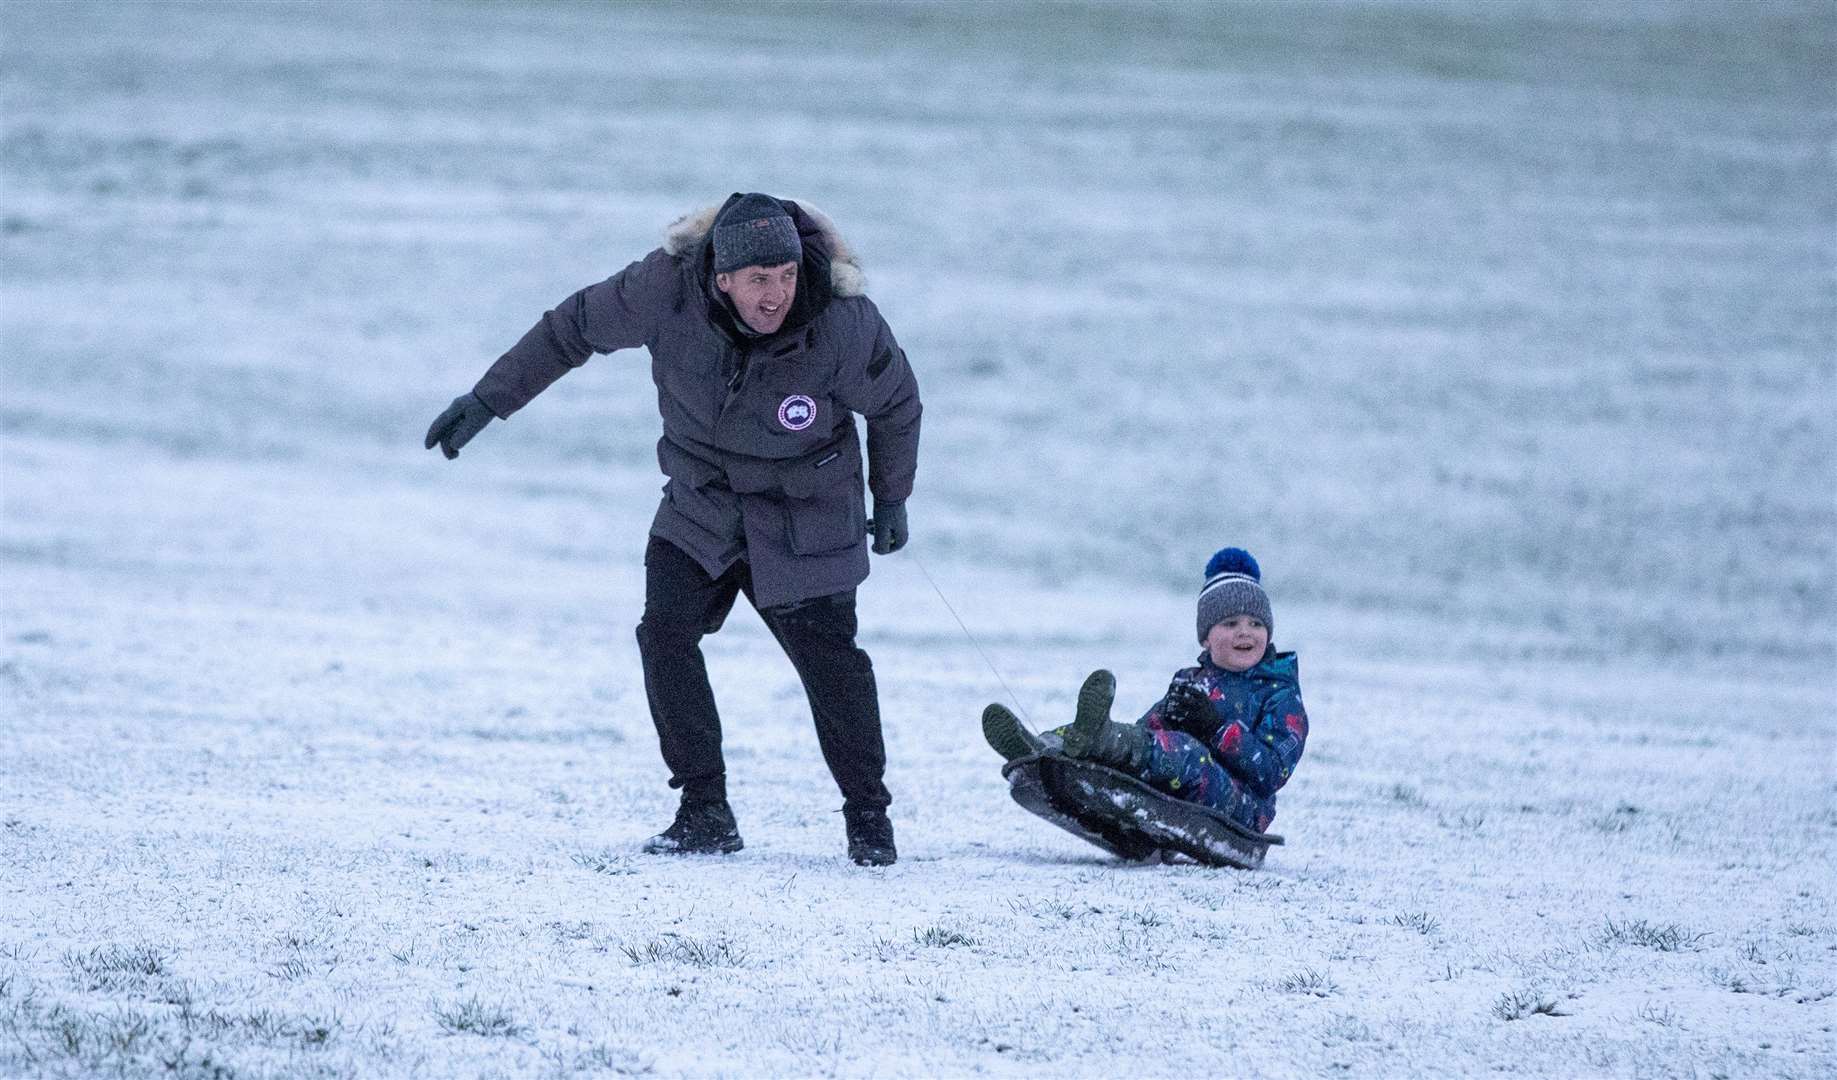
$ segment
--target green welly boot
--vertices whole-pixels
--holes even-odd
[[[985,739],[992,748],[1006,760],[1010,761],[1039,752],[1044,744],[1026,728],[1014,713],[1000,703],[992,703],[984,711],[982,717],[982,728]]]
[[[1064,735],[1064,752],[1069,756],[1136,773],[1146,764],[1148,752],[1148,733],[1138,725],[1114,723],[1108,719],[1115,692],[1115,679],[1110,671],[1099,669],[1088,676],[1079,692],[1075,719]]]

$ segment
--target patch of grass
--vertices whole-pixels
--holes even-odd
[[[321,1048],[345,1027],[337,1015],[326,1017],[291,1016],[263,1008],[244,1013],[226,1013],[215,1010],[200,1014],[187,1011],[181,1012],[180,1019],[186,1031],[214,1038],[227,1038],[242,1042],[255,1040],[272,1043],[295,1042],[305,1048]]]
[[[160,1076],[230,1080],[240,1072],[231,1055],[255,1043],[288,1044],[298,1050],[321,1052],[344,1028],[338,1017],[289,1017],[265,1011],[243,1015],[210,1012],[200,1014],[185,1004],[175,1011],[111,1008],[106,1011],[83,1008],[80,1004],[60,1002],[45,1006],[30,992],[0,1014],[0,1071],[11,1077],[8,1066],[24,1065],[24,1075],[137,1077]],[[321,1068],[294,1058],[292,1075],[325,1075]]]
[[[431,853],[407,856],[418,869],[443,874],[462,874],[482,869],[490,865],[491,861],[488,857],[473,856],[453,851],[439,851]]]
[[[595,928],[591,922],[580,920],[567,922],[553,921],[547,925],[557,942],[576,942],[589,940],[593,937]]]
[[[1782,998],[1792,997],[1799,988],[1801,974],[1797,968],[1789,965],[1774,965],[1757,968],[1751,967],[1739,970],[1733,968],[1711,967],[1707,973],[1710,981],[1719,988],[1735,994],[1749,994]],[[1815,1001],[1830,996],[1829,989],[1821,988],[1797,996],[1796,1000],[1803,1002]]]
[[[1639,918],[1618,924],[1609,919],[1596,939],[1598,945],[1631,945],[1667,952],[1694,951],[1708,935],[1704,933],[1691,933],[1675,923],[1656,925]]]
[[[1439,929],[1439,920],[1424,912],[1400,913],[1393,916],[1390,921],[1395,924],[1423,935],[1427,935]]]
[[[1360,1043],[1376,1041],[1377,1037],[1369,1025],[1355,1016],[1348,1014],[1339,1014],[1323,1028],[1321,1033],[1323,1043],[1342,1042]]]
[[[1144,966],[1151,969],[1160,967],[1163,963],[1167,950],[1145,933],[1130,934],[1126,929],[1119,929],[1114,939],[1107,942],[1105,946],[1107,951],[1133,964]]]
[[[1713,984],[1732,993],[1743,994],[1758,992],[1756,985],[1757,981],[1751,974],[1718,967],[1709,968],[1708,975]]]
[[[1273,984],[1275,989],[1284,993],[1305,995],[1325,998],[1337,992],[1339,987],[1327,974],[1306,966],[1300,971],[1279,979]]]
[[[613,876],[633,875],[639,872],[630,855],[615,853],[607,849],[596,852],[583,851],[574,853],[571,858],[575,864],[593,872]]]
[[[42,1057],[63,1059],[94,1071],[125,1071],[142,1061],[144,1055],[155,1048],[154,1021],[148,1015],[132,1010],[119,1010],[110,1014],[86,1011],[59,1003],[41,1011],[34,1006],[22,1010],[25,1030],[21,1031],[20,1016],[9,1022],[12,1035],[26,1045],[35,1044]]]
[[[168,978],[148,994],[148,999],[154,1002],[177,1006],[182,1012],[193,1007],[197,993],[196,986],[191,980]]]
[[[1498,1019],[1509,1022],[1539,1015],[1557,1017],[1569,1015],[1560,1010],[1556,1001],[1535,990],[1519,990],[1501,995],[1494,1003],[1491,1012]]]
[[[748,958],[746,952],[723,939],[708,940],[669,935],[638,945],[621,944],[620,949],[634,965],[673,963],[705,968],[725,967],[734,968],[743,967]]]
[[[432,1006],[433,1016],[441,1028],[451,1034],[473,1034],[485,1037],[508,1037],[520,1034],[524,1029],[503,1005],[483,1002],[475,995],[465,1000],[446,1002],[435,1001]]]
[[[259,1009],[243,1014],[223,1014],[214,1010],[203,1017],[203,1022],[218,1034],[233,1033],[244,1036],[250,1036],[267,1041],[277,1040],[285,1036],[291,1028],[287,1018],[268,1009]]]
[[[133,993],[146,989],[149,983],[168,974],[168,958],[161,950],[146,944],[130,946],[112,944],[97,947],[87,952],[70,951],[64,954],[63,961],[75,984],[82,990],[115,993]]]
[[[1427,806],[1427,801],[1414,786],[1400,783],[1391,786],[1386,793],[1392,801],[1409,808],[1421,808]]]
[[[1455,829],[1468,832],[1476,832],[1483,827],[1487,819],[1486,812],[1475,810],[1465,810],[1451,817],[1446,814],[1439,815],[1438,821],[1444,828]]]
[[[1661,1007],[1651,1003],[1646,1003],[1636,1013],[1636,1018],[1644,1022],[1653,1024],[1660,1027],[1669,1028],[1678,1026],[1678,1017],[1674,1010],[1668,1006]]]
[[[1621,801],[1612,812],[1593,819],[1590,823],[1595,830],[1608,834],[1616,834],[1626,831],[1634,825],[1641,811],[1637,806]]]
[[[648,1075],[655,1071],[655,1061],[645,1054],[600,1043],[595,1043],[582,1049],[544,1049],[541,1054],[556,1076],[571,1076],[579,1073],[630,1076]]]
[[[284,981],[295,981],[305,976],[311,972],[311,965],[299,957],[292,957],[275,965],[268,970],[267,974],[272,977]]]
[[[942,926],[934,926],[919,930],[914,930],[913,936],[915,943],[921,946],[944,948],[960,945],[971,946],[978,944],[977,939],[954,929]]]
[[[842,1053],[844,1042],[842,1033],[838,1031],[821,1031],[806,1023],[788,1022],[780,1025],[772,1037],[773,1041],[806,1062],[816,1059],[835,1059]]]
[[[1064,920],[1070,920],[1087,913],[1085,908],[1054,898],[1045,898],[1040,900],[1020,899],[1011,900],[1007,903],[1011,910],[1019,914],[1042,918],[1055,917]]]

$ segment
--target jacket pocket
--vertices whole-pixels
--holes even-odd
[[[865,500],[857,450],[852,439],[789,468],[782,482],[790,551],[798,555],[815,555],[837,552],[866,542]]]
[[[822,492],[807,498],[787,498],[785,502],[791,552],[800,555],[828,554],[864,544],[866,535],[864,499],[858,489],[844,488],[838,491]]]
[[[665,497],[670,507],[682,518],[713,535],[725,539],[732,539],[739,534],[741,519],[734,496],[717,485],[697,487],[673,478],[665,487]]]

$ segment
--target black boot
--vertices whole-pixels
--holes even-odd
[[[1044,744],[1026,728],[1015,714],[1003,705],[996,703],[988,705],[982,716],[982,729],[986,740],[991,747],[1009,761],[1039,752]]]
[[[673,824],[669,828],[645,841],[641,849],[647,853],[698,854],[734,853],[742,849],[743,845],[732,810],[726,801],[685,801],[680,804]]]
[[[1117,724],[1108,720],[1115,690],[1115,677],[1107,670],[1099,669],[1087,677],[1079,693],[1075,718],[1064,736],[1064,752],[1070,757],[1083,759],[1132,773],[1138,772],[1147,764],[1148,732],[1136,724]]]
[[[894,864],[897,858],[892,824],[884,810],[867,809],[863,810],[844,810],[849,857],[859,866],[885,866]]]

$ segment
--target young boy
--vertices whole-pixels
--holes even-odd
[[[1309,728],[1299,691],[1296,655],[1276,652],[1271,645],[1273,618],[1256,559],[1240,548],[1223,548],[1210,559],[1198,601],[1197,635],[1204,648],[1197,665],[1177,671],[1165,696],[1135,724],[1117,724],[1108,720],[1116,683],[1109,670],[1094,671],[1081,687],[1074,723],[1035,737],[1000,703],[987,706],[982,725],[989,744],[1009,760],[1055,746],[1069,757],[1085,759],[1127,772],[1178,798],[1206,805],[1261,833],[1274,819],[1276,792],[1287,782],[1302,754]]]

